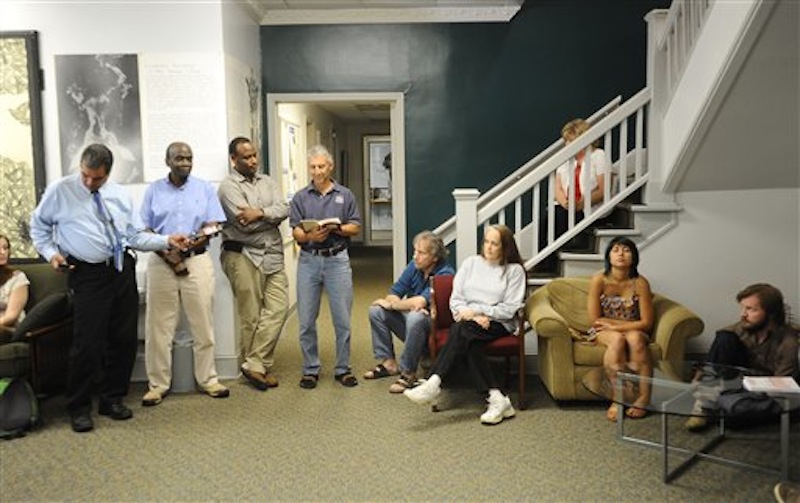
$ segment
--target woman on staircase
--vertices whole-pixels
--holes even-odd
[[[610,242],[605,252],[605,270],[595,274],[591,279],[588,296],[588,314],[592,324],[588,334],[598,343],[606,347],[603,360],[604,366],[612,383],[619,371],[632,372],[645,377],[652,377],[652,364],[648,348],[649,340],[648,332],[652,329],[654,319],[652,294],[648,280],[638,272],[639,254],[635,243],[624,237],[617,237]],[[646,416],[645,406],[650,402],[650,386],[642,380],[638,387],[638,396],[625,413],[628,418],[637,419]],[[612,403],[607,412],[607,418],[612,421],[617,420],[617,405]]]
[[[575,210],[575,224],[583,220],[586,197],[588,197],[590,205],[595,206],[603,200],[605,184],[605,174],[609,169],[604,149],[597,148],[597,142],[593,142],[587,149],[579,151],[575,156],[557,168],[556,173],[555,196],[557,205],[555,217],[556,225],[556,237],[564,233],[567,229],[569,207],[573,206]],[[584,119],[574,119],[562,127],[561,135],[567,145],[571,143],[588,130],[590,126]],[[570,185],[574,186],[574,200],[569,200]]]
[[[599,140],[593,143],[557,168],[555,178],[555,194],[554,231],[553,238],[556,239],[567,231],[569,227],[568,219],[570,207],[574,207],[574,225],[583,220],[586,198],[589,197],[589,203],[594,209],[603,201],[605,186],[605,174],[610,170],[604,149],[598,148]],[[570,121],[562,127],[561,135],[566,144],[570,144],[589,129],[590,125],[583,119],[578,118]],[[540,250],[548,245],[548,219],[544,217],[540,220],[539,239]],[[550,271],[557,268],[556,260],[557,254],[554,252],[541,262],[537,269]],[[574,199],[570,199],[570,186],[574,187]]]

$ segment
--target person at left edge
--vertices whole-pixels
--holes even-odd
[[[144,406],[157,406],[170,389],[172,378],[172,345],[182,306],[193,338],[194,377],[202,391],[214,398],[224,398],[230,395],[228,388],[219,383],[215,362],[215,340],[213,322],[214,267],[207,246],[208,237],[201,233],[189,249],[178,256],[180,262],[174,263],[174,259],[151,253],[147,269],[147,285],[145,358],[149,387],[142,400]],[[165,163],[170,168],[167,176],[150,184],[145,192],[140,212],[144,226],[157,233],[177,233],[194,234],[202,229],[225,221],[226,217],[215,190],[210,183],[191,175],[193,164],[192,148],[184,142],[173,142],[166,148]]]
[[[174,247],[183,248],[188,242],[187,236],[180,234],[166,236],[146,232],[133,209],[132,197],[123,187],[109,180],[114,154],[103,144],[90,144],[81,154],[79,172],[56,181],[47,188],[31,219],[31,237],[38,252],[57,270],[68,267],[69,275],[68,283],[74,295],[74,336],[69,358],[66,398],[72,429],[77,432],[87,432],[94,428],[91,412],[93,394],[99,397],[98,412],[115,420],[131,419],[132,411],[122,403],[128,391],[137,348],[138,294],[135,273],[135,259],[128,249],[152,251]],[[119,263],[115,250],[124,250]]]

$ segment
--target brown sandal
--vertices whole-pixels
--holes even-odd
[[[316,388],[318,380],[318,375],[303,375],[299,383],[299,387],[306,389],[312,389]]]
[[[364,373],[363,377],[368,380],[377,379],[397,375],[399,371],[391,371],[382,364],[379,364],[373,369]]]
[[[625,413],[626,417],[630,419],[641,419],[647,416],[648,413],[646,409],[641,408],[637,407],[629,407]]]
[[[351,372],[346,372],[346,373],[335,376],[335,380],[341,384],[346,387],[353,387],[357,386],[358,382],[355,376]]]
[[[395,394],[403,393],[407,389],[413,388],[415,383],[415,378],[411,375],[401,375],[389,388],[389,392]]]

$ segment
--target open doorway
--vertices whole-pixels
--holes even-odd
[[[407,263],[405,193],[404,106],[402,93],[267,93],[266,98],[267,106],[268,158],[270,173],[282,187],[287,198],[308,183],[305,155],[307,148],[318,143],[327,146],[335,158],[335,177],[354,192],[359,201],[364,224],[358,241],[367,246],[391,245],[393,275],[398,277]],[[386,151],[380,161],[381,165],[390,170],[390,176],[377,176],[375,180],[370,179],[368,139],[383,138],[387,144],[377,146]],[[361,121],[353,113],[361,113],[366,119]],[[388,166],[385,164],[387,151],[391,153]],[[387,226],[387,213],[391,218]]]

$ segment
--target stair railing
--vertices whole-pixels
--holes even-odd
[[[492,196],[479,198],[476,189],[456,189],[453,194],[456,201],[456,216],[434,229],[449,244],[456,240],[456,263],[460,264],[466,257],[477,252],[478,229],[496,223],[506,224],[513,229],[523,255],[530,257],[525,268],[530,269],[598,219],[604,216],[620,202],[646,183],[646,113],[650,100],[650,90],[645,88],[625,103],[616,107],[601,118],[576,140],[568,144],[556,143],[524,166],[536,164],[535,168],[522,172],[522,168],[510,176],[514,182],[502,182],[502,189],[486,192]],[[574,190],[570,190],[570,207],[567,232],[559,236],[555,236],[555,185],[557,168],[601,138],[610,170],[606,173],[602,203],[595,208],[586,200],[584,208],[584,219],[575,223]],[[546,218],[544,247],[539,248],[540,220]],[[455,225],[455,237],[448,230],[451,219]]]
[[[564,140],[560,138],[537,155],[501,181],[478,198],[477,203],[478,207],[482,207],[495,198],[500,193],[520,180],[527,174],[535,170],[546,160],[565,145]],[[444,243],[448,245],[456,240],[456,214],[442,223],[433,231],[443,239]],[[586,120],[591,126],[620,106],[622,100],[621,96],[617,96],[601,108]]]
[[[664,29],[657,44],[658,49],[666,53],[666,63],[667,95],[664,102],[668,103],[680,79],[690,57],[693,48],[700,34],[714,0],[673,0],[668,11]]]

